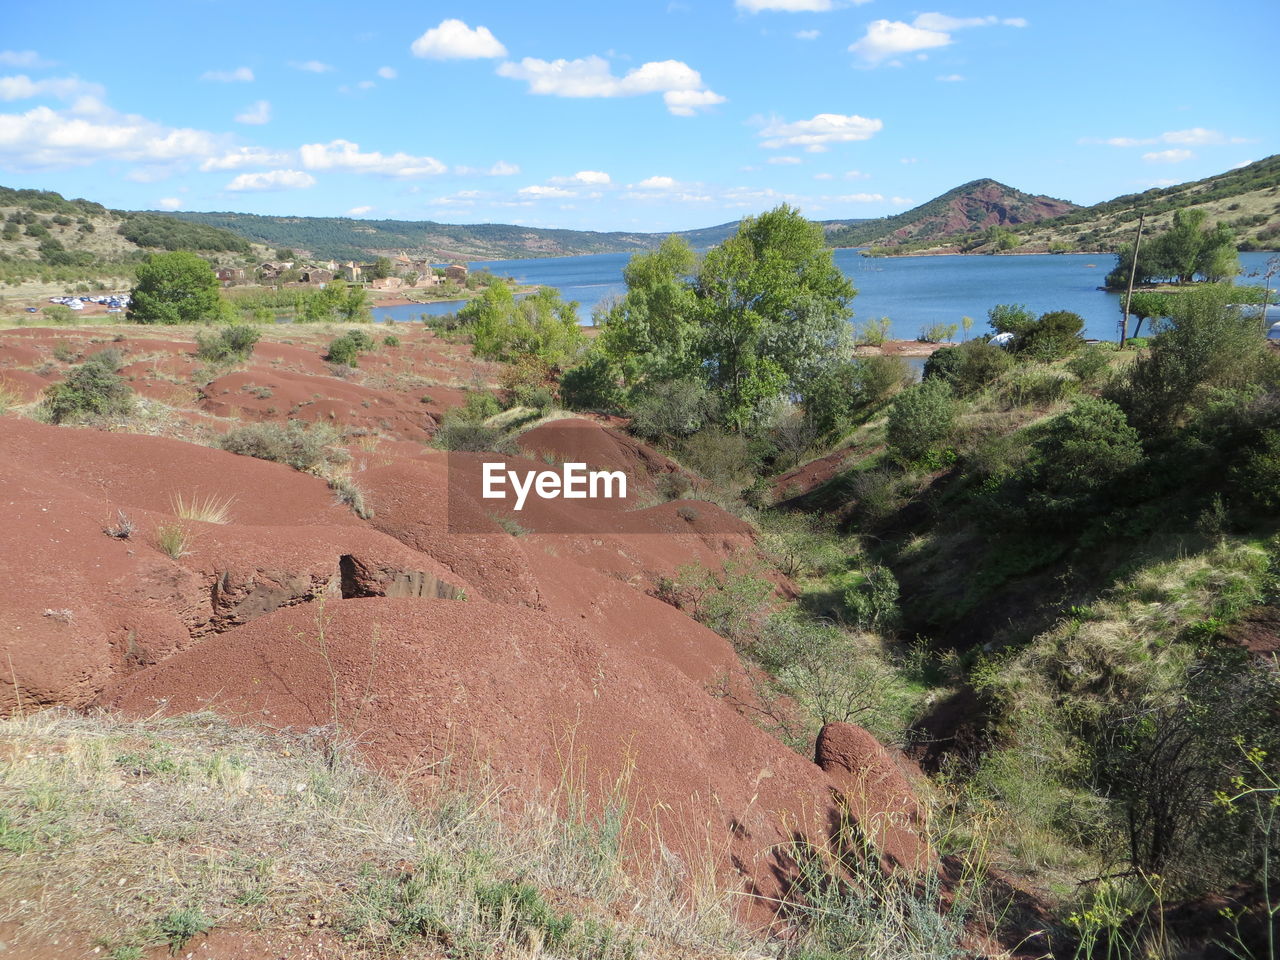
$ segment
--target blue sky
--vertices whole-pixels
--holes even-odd
[[[1266,83],[1280,31],[1280,6],[1272,0],[1205,5],[1193,2],[966,0],[921,6],[887,0],[628,0],[624,2],[296,4],[217,2],[64,3],[18,5],[7,13],[0,45],[0,184],[51,189],[128,209],[232,210],[268,214],[375,217],[653,231],[709,226],[790,201],[813,218],[871,217],[897,212],[978,176],[1081,203],[1212,174],[1280,151],[1280,123]]]

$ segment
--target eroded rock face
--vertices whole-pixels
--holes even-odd
[[[878,850],[886,868],[933,869],[935,860],[924,832],[924,810],[907,773],[909,761],[890,752],[866,730],[853,724],[836,722],[825,725],[820,732],[815,746],[815,761],[835,784],[833,792],[848,821]]]
[[[323,481],[279,465],[172,440],[52,426],[0,417],[0,506],[7,520],[0,528],[0,581],[6,584],[5,616],[0,619],[0,711],[56,704],[80,706],[91,702],[109,681],[163,660],[211,635],[237,628],[275,610],[331,596],[451,597],[467,585],[432,559],[368,527],[335,501]],[[173,498],[230,503],[226,524],[178,518]],[[159,549],[158,531],[177,525],[185,537],[176,557]],[[122,536],[122,516],[133,529]]]

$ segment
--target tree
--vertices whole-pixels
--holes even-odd
[[[375,280],[391,277],[393,273],[393,264],[391,260],[384,256],[377,258],[368,270],[368,279]]]
[[[563,302],[556,288],[545,287],[517,301],[507,284],[501,280],[496,280],[458,313],[459,320],[471,328],[475,353],[486,358],[513,361],[525,355],[533,355],[553,367],[564,367],[574,360],[584,341],[577,319],[577,302]]]
[[[1201,208],[1184,208],[1175,211],[1170,228],[1142,247],[1135,275],[1136,283],[1149,283],[1160,278],[1167,278],[1182,283],[1191,283],[1197,274],[1209,281],[1227,280],[1241,272],[1234,233],[1226,223],[1219,223],[1207,228],[1207,211]],[[1132,246],[1125,245],[1117,254],[1117,265],[1104,282],[1111,288],[1120,288],[1127,284],[1133,257]]]
[[[209,263],[195,254],[183,250],[149,255],[138,267],[136,284],[132,290],[127,317],[131,322],[153,324],[186,324],[228,319],[226,307],[219,295],[218,281]]]
[[[1085,395],[1076,400],[1072,409],[1052,419],[1043,437],[1036,443],[1030,469],[1037,500],[1046,512],[1071,516],[1095,502],[1118,480],[1142,461],[1143,451],[1138,432],[1129,424],[1121,408],[1108,400]]]
[[[994,306],[989,312],[990,325],[998,332],[1014,334],[1008,348],[1013,352],[1027,355],[1037,360],[1048,361],[1060,358],[1074,351],[1080,343],[1080,333],[1084,325],[1083,317],[1069,311],[1054,311],[1043,314],[1038,318],[1024,305],[1002,305]]]
[[[1138,337],[1143,323],[1146,319],[1158,319],[1170,316],[1172,310],[1171,299],[1168,295],[1152,291],[1135,291],[1131,299],[1130,306],[1130,314],[1138,319],[1131,336]],[[1120,308],[1123,312],[1123,301]]]
[[[696,280],[703,359],[712,386],[720,395],[724,420],[731,429],[742,430],[757,420],[763,403],[774,401],[784,391],[802,394],[806,381],[840,353],[836,348],[848,339],[849,304],[857,291],[834,263],[821,227],[803,218],[798,211],[784,204],[756,218],[745,218],[733,236],[707,254]]]

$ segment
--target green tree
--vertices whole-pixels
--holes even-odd
[[[1158,319],[1170,316],[1172,311],[1171,299],[1168,295],[1152,291],[1135,291],[1130,301],[1130,314],[1138,319],[1133,331],[1129,335],[1133,337],[1139,336],[1143,322],[1149,319]],[[1122,299],[1121,310],[1125,307]]]
[[[132,291],[127,317],[132,322],[152,324],[186,324],[228,319],[229,315],[219,295],[218,282],[210,263],[194,254],[183,250],[149,255],[137,268],[137,282]]]
[[[801,394],[806,380],[839,354],[836,348],[847,340],[850,303],[857,291],[834,263],[821,227],[805,219],[798,211],[784,204],[758,217],[745,217],[735,235],[708,253],[696,279],[704,363],[714,389],[720,394],[724,423],[738,431],[756,421],[764,403],[774,401],[784,390]]]
[[[517,301],[503,280],[496,280],[480,295],[458,312],[459,319],[471,329],[475,351],[482,357],[512,362],[522,356],[533,355],[552,367],[563,367],[572,362],[585,340],[577,321],[577,302],[563,302],[555,288],[545,287]]]
[[[1036,444],[1030,467],[1035,497],[1041,508],[1051,513],[1072,515],[1094,503],[1117,481],[1142,461],[1143,451],[1138,432],[1129,424],[1122,409],[1113,402],[1092,396],[1084,396],[1076,400],[1071,409],[1050,421],[1046,433]]]
[[[383,279],[392,276],[394,267],[392,262],[388,257],[381,256],[376,259],[367,272],[369,279],[374,280]]]

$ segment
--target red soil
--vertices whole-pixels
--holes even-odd
[[[197,435],[222,432],[241,420],[325,420],[356,434],[351,474],[374,513],[366,522],[338,503],[323,480],[280,466],[173,439],[42,425],[13,416],[0,417],[0,501],[8,520],[0,537],[0,575],[13,586],[0,631],[0,712],[27,705],[109,703],[130,711],[187,710],[208,704],[246,722],[298,728],[344,720],[373,764],[397,772],[418,771],[447,756],[459,770],[486,767],[522,802],[551,798],[569,769],[596,798],[621,777],[649,835],[634,838],[637,852],[665,844],[695,866],[708,858],[750,890],[776,897],[789,875],[786,845],[796,833],[821,844],[840,828],[842,806],[861,819],[910,817],[910,789],[891,757],[869,738],[847,737],[835,776],[779,745],[707,688],[742,679],[743,668],[728,642],[651,595],[656,580],[691,562],[714,568],[732,557],[754,558],[752,528],[707,502],[655,503],[650,484],[677,465],[617,430],[579,417],[538,427],[521,438],[527,457],[445,453],[425,446],[440,412],[463,399],[462,384],[493,382],[494,369],[422,329],[397,328],[401,347],[382,347],[339,376],[320,358],[329,334],[304,328],[286,332],[296,343],[261,342],[247,365],[204,382],[191,343],[75,330],[20,329],[0,334],[0,381],[29,399],[69,367],[52,354],[121,348],[136,392],[171,405]],[[634,480],[626,503],[533,502],[522,512],[480,498],[480,463],[499,459],[512,469],[548,469],[544,455],[627,472]],[[186,521],[188,552],[174,559],[157,548],[157,528],[176,523],[174,499],[231,499],[228,524]],[[923,856],[910,823],[879,834],[893,860],[915,864]],[[328,622],[329,665],[309,643],[322,611]],[[128,540],[106,535],[121,510],[137,525]],[[853,777],[866,801],[861,807],[846,799]],[[337,714],[330,700],[330,664],[339,683]]]

